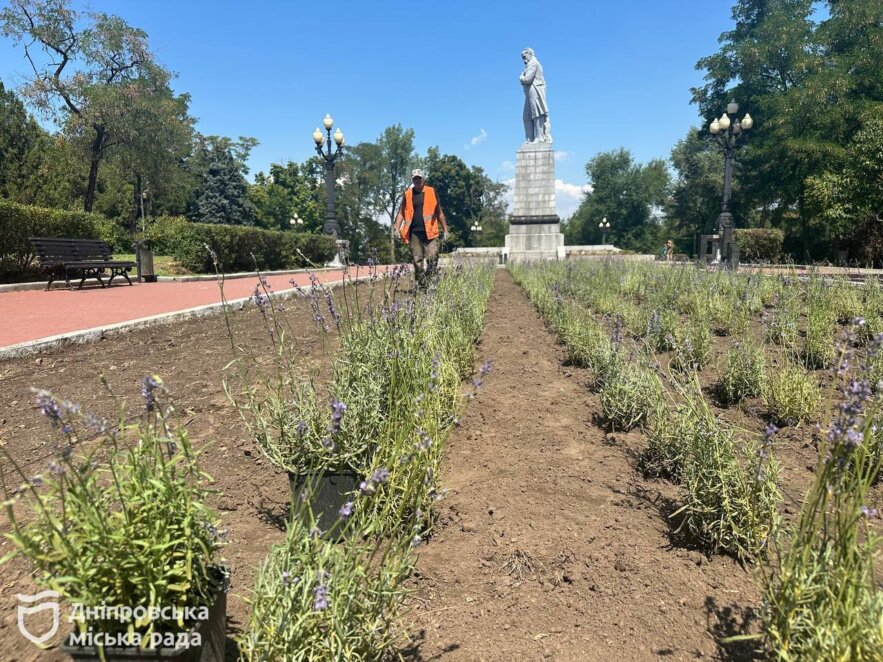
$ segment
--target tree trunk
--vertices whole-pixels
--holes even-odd
[[[94,127],[96,134],[91,146],[90,153],[90,168],[87,189],[84,200],[84,212],[91,212],[93,207],[97,186],[97,179],[99,166],[103,153],[106,136],[106,132],[103,126],[97,125]]]

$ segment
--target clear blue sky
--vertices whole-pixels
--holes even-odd
[[[376,139],[385,127],[396,122],[416,130],[416,147],[422,154],[432,144],[484,169],[502,182],[514,176],[510,167],[523,136],[521,118],[523,95],[517,78],[522,68],[520,50],[532,46],[545,69],[552,130],[558,154],[559,212],[567,216],[576,206],[580,186],[586,185],[585,162],[600,151],[626,146],[641,161],[668,156],[673,144],[699,121],[696,107],[690,104],[690,87],[702,83],[695,61],[715,51],[720,33],[731,28],[730,0],[624,1],[595,0],[402,3],[373,0],[326,2],[250,0],[92,0],[87,4],[75,0],[75,6],[115,14],[145,31],[160,62],[178,74],[174,89],[190,93],[201,133],[256,137],[260,142],[249,161],[253,174],[273,162],[302,161],[313,153],[311,133],[328,111],[351,143]],[[15,87],[28,68],[21,49],[0,38],[0,80]]]

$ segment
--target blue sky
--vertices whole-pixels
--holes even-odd
[[[376,139],[385,127],[396,122],[414,129],[419,153],[434,145],[484,169],[500,182],[512,179],[515,153],[523,139],[520,51],[532,46],[545,69],[559,183],[559,213],[565,217],[575,209],[586,181],[585,164],[597,152],[626,146],[641,161],[668,156],[674,143],[699,121],[696,107],[690,104],[690,87],[702,83],[695,61],[715,51],[720,33],[731,28],[731,0],[510,2],[399,3],[372,0],[313,3],[260,0],[92,0],[87,4],[75,0],[75,6],[115,14],[146,31],[159,61],[178,74],[174,89],[190,93],[201,133],[255,137],[260,141],[250,160],[252,174],[274,162],[301,161],[313,154],[311,132],[329,111],[350,143]],[[7,86],[16,86],[27,69],[22,48],[0,38],[0,77]]]

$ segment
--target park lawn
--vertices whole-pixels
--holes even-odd
[[[154,274],[158,276],[175,276],[192,274],[192,272],[179,265],[173,256],[153,255]],[[136,262],[136,254],[131,254],[115,253],[113,257],[115,260]]]

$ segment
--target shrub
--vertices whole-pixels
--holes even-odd
[[[833,337],[836,325],[835,320],[835,314],[825,307],[815,305],[810,307],[807,316],[806,334],[803,355],[805,365],[810,369],[819,369],[830,367],[835,358],[835,346]]]
[[[0,198],[0,274],[6,273],[16,276],[24,274],[33,262],[35,256],[28,240],[30,236],[86,239],[101,239],[108,242],[114,250],[123,252],[131,249],[131,242],[123,230],[112,221],[98,214],[45,208],[15,203]]]
[[[821,405],[821,396],[819,386],[804,369],[787,361],[782,367],[770,371],[765,381],[764,399],[771,420],[778,425],[794,425],[803,420],[811,421],[819,416]]]
[[[191,223],[182,217],[162,217],[148,221],[147,237],[153,242],[154,253],[172,255],[182,267],[196,273],[211,273],[214,269],[213,259],[206,246],[211,247],[217,257],[220,269],[227,272],[307,267],[312,263],[321,265],[333,258],[336,248],[333,238],[329,236],[266,230],[257,227],[214,224]]]
[[[783,660],[879,660],[883,649],[883,593],[875,576],[875,568],[881,547],[881,539],[872,520],[880,515],[869,503],[872,483],[879,474],[881,458],[870,445],[861,441],[871,436],[878,413],[867,381],[852,380],[843,386],[835,415],[827,434],[823,435],[813,483],[803,501],[798,520],[779,551],[778,563],[771,566],[766,578],[762,614],[770,657]]]
[[[775,262],[779,257],[781,253],[784,235],[781,229],[752,228],[748,229],[734,229],[734,238],[740,249],[740,258],[746,261],[758,261]]]
[[[770,433],[766,434],[762,445],[747,443],[737,445],[734,432],[717,420],[701,393],[697,382],[694,393],[685,394],[686,402],[681,415],[688,418],[691,433],[685,440],[686,447],[681,478],[682,507],[671,516],[683,517],[676,533],[683,533],[693,542],[712,552],[723,551],[745,560],[763,555],[774,529],[780,497],[776,484],[778,469],[770,451]],[[737,446],[742,452],[742,458],[737,452]]]
[[[2,449],[13,470],[2,474],[6,512],[16,553],[28,559],[34,567],[37,585],[57,591],[70,603],[80,603],[89,608],[103,605],[134,608],[208,606],[220,580],[213,565],[221,544],[217,516],[204,506],[212,480],[199,468],[199,454],[192,448],[186,428],[177,419],[159,378],[151,376],[142,381],[146,410],[139,423],[126,425],[121,412],[118,430],[99,416],[83,414],[78,405],[58,400],[45,390],[37,392],[37,407],[65,440],[54,445],[53,458],[44,474],[31,477]],[[84,609],[86,621],[78,621],[81,629],[93,626],[100,632],[136,632],[148,638],[153,632],[166,633],[184,630],[189,625],[168,617],[146,622],[124,622],[91,615]],[[81,441],[98,432],[104,441],[78,453]],[[14,475],[21,487],[10,489],[7,480]],[[25,517],[16,517],[18,507],[26,507]]]
[[[614,378],[607,381],[600,393],[604,418],[614,430],[629,430],[639,425],[647,425],[651,413],[655,410],[662,397],[662,386],[657,375],[648,369],[636,368],[618,371]]]
[[[711,350],[711,335],[709,326],[703,320],[699,319],[693,321],[686,333],[682,339],[678,337],[673,358],[671,362],[672,368],[681,372],[686,372],[692,370],[699,370],[705,365],[709,358]]]
[[[251,602],[251,610],[247,631],[238,641],[243,660],[380,660],[404,634],[399,625],[405,591],[404,583],[413,568],[413,556],[409,554],[407,542],[395,541],[389,544],[369,539],[363,542],[356,536],[339,545],[320,536],[312,536],[299,518],[291,518],[284,542],[275,546],[259,571]]]
[[[718,386],[719,395],[722,401],[727,404],[737,403],[747,397],[755,397],[761,395],[763,388],[766,361],[763,347],[749,343],[745,344],[737,342],[728,350]]]

